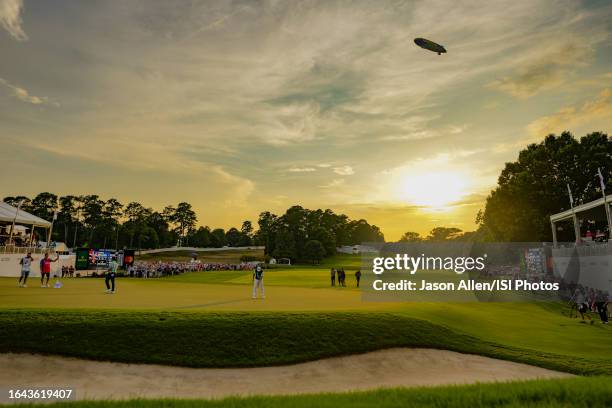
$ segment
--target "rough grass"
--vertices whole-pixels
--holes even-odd
[[[66,402],[47,406],[57,408],[81,408],[85,407],[100,408],[259,408],[283,408],[287,407],[302,408],[340,408],[344,407],[359,408],[370,407],[385,408],[405,406],[417,408],[432,407],[468,408],[490,407],[507,408],[530,407],[562,407],[595,408],[612,406],[612,377],[590,377],[555,380],[540,380],[521,382],[407,389],[401,388],[339,394],[321,394],[289,396],[230,398],[219,400],[173,400],[169,399],[153,400],[103,401]],[[33,403],[22,407],[35,407]]]
[[[423,347],[444,349],[499,358],[579,374],[612,374],[612,360],[606,354],[600,358],[583,358],[501,345],[463,334],[427,321],[390,313],[262,313],[209,313],[93,311],[36,311],[4,310],[0,316],[0,325],[3,334],[0,338],[0,352],[26,352],[63,355],[90,359],[137,363],[152,363],[196,367],[240,367],[277,365],[295,363],[334,356],[353,354],[394,347]]]

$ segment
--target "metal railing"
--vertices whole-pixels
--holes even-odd
[[[577,255],[582,256],[605,256],[612,255],[612,241],[607,243],[593,243],[576,246],[577,245],[570,245],[566,247],[561,247],[553,248],[552,252],[553,256],[558,256],[565,257]]]

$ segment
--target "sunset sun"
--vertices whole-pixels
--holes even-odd
[[[416,205],[436,209],[440,209],[457,202],[467,194],[468,181],[466,176],[461,174],[447,171],[419,173],[404,175],[400,181],[399,186],[399,195],[401,200]]]

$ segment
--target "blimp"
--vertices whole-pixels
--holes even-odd
[[[447,52],[445,48],[441,45],[429,40],[428,40],[424,38],[415,38],[414,41],[418,46],[422,48],[430,51],[435,52],[439,55],[440,55]]]

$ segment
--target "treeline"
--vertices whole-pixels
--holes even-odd
[[[103,248],[133,248],[144,249],[174,246],[182,242],[186,244],[194,234],[197,217],[190,204],[182,202],[175,206],[167,206],[161,211],[156,211],[137,202],[131,202],[125,205],[113,198],[104,201],[98,195],[58,196],[48,192],[42,192],[32,199],[24,196],[5,197],[3,201],[16,207],[21,203],[21,209],[51,222],[56,212],[51,241],[64,242],[69,246],[85,246]],[[223,232],[224,240],[214,245],[225,246],[225,232]],[[42,241],[47,237],[41,237]]]
[[[612,191],[612,139],[607,134],[599,132],[590,133],[578,139],[568,132],[563,132],[560,136],[550,134],[542,142],[531,144],[519,152],[517,161],[506,163],[498,179],[498,184],[487,197],[484,210],[478,214],[477,218],[479,238],[486,241],[509,242],[515,241],[532,242],[552,241],[550,215],[570,209],[568,184],[576,206],[602,197],[598,167],[601,171],[608,194]],[[558,240],[563,241],[574,241],[573,230],[571,222],[558,232]],[[597,225],[591,225],[589,228],[605,230],[607,226],[605,221]],[[604,207],[599,207],[600,218],[605,219]]]
[[[436,227],[431,230],[427,236],[421,236],[419,233],[410,231],[403,234],[399,241],[400,242],[420,242],[427,241],[431,242],[454,241],[473,241],[479,239],[479,235],[478,231],[465,232],[459,228],[453,227]]]
[[[175,206],[168,206],[158,212],[135,201],[124,205],[114,198],[103,200],[98,195],[59,196],[45,191],[32,199],[25,196],[5,197],[3,201],[16,207],[21,204],[21,209],[51,222],[56,213],[52,235],[52,240],[76,247],[83,246],[103,248],[125,248],[148,249],[176,246],[213,247],[263,245],[267,255],[281,258],[317,260],[335,253],[336,246],[357,244],[368,241],[383,241],[384,237],[379,228],[363,220],[350,220],[345,214],[336,214],[331,210],[309,210],[295,205],[280,216],[267,212],[261,213],[258,220],[259,229],[255,232],[251,221],[244,221],[239,228],[234,227],[227,230],[205,226],[196,227],[198,219],[190,204],[183,201]]]
[[[281,258],[318,261],[325,257],[335,254],[337,247],[345,245],[353,245],[365,242],[384,242],[384,236],[378,227],[370,224],[365,219],[351,220],[345,214],[336,214],[331,210],[309,210],[299,206],[292,206],[281,217],[266,211],[261,213],[258,220],[259,229],[255,235],[255,241],[266,247],[266,255]]]

